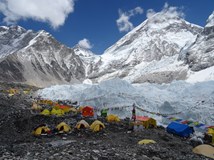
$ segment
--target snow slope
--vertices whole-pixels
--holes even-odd
[[[200,71],[196,72],[190,72],[189,75],[188,79],[186,81],[190,83],[203,82],[213,80],[214,82],[214,66],[212,67],[210,67]]]
[[[42,96],[44,98],[55,100],[61,99],[63,100],[67,99],[77,101],[82,105],[91,105],[98,108],[107,107],[116,107],[131,106],[120,110],[109,111],[118,114],[122,117],[131,116],[132,103],[135,103],[145,109],[149,111],[165,113],[172,113],[181,112],[181,114],[175,115],[178,118],[188,119],[190,120],[199,121],[210,125],[214,123],[214,119],[213,115],[214,111],[214,81],[210,81],[197,83],[188,83],[184,81],[175,81],[169,84],[151,84],[147,83],[139,84],[132,85],[126,81],[118,79],[113,79],[105,81],[98,84],[86,84],[55,86],[43,89],[38,91],[38,95]],[[154,117],[160,121],[164,120],[160,116],[152,115],[138,111],[137,115],[148,115]]]
[[[100,61],[98,61],[89,77],[96,82],[117,77],[128,81],[132,83],[150,82],[159,83],[168,83],[176,79],[181,80],[185,79],[187,74],[188,68],[188,64],[184,64],[180,59],[178,59],[180,52],[185,48],[189,48],[195,41],[198,35],[203,29],[202,27],[192,24],[186,21],[175,11],[171,12],[171,8],[167,8],[157,13],[145,21],[128,33],[113,45],[107,49],[101,57]]]

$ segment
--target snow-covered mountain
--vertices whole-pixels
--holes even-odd
[[[100,56],[97,55],[92,52],[91,50],[87,49],[86,49],[82,47],[77,44],[73,49],[75,53],[75,54],[79,56],[83,62],[83,63],[85,70],[86,78],[88,75],[88,74],[92,72],[93,68],[94,65],[100,60]]]
[[[195,42],[185,53],[184,51],[185,57],[185,62],[188,64],[192,71],[199,71],[205,69],[209,67],[214,66],[214,11],[209,17],[207,21],[207,23],[203,30],[198,36]]]
[[[209,70],[214,64],[214,13],[210,15],[204,28],[190,23],[184,20],[178,12],[173,12],[169,9],[163,9],[162,11],[151,16],[146,20],[123,37],[113,45],[106,50],[102,56],[96,55],[89,50],[81,47],[77,45],[72,48],[69,48],[59,42],[52,36],[48,33],[44,31],[35,32],[31,30],[26,30],[19,26],[6,27],[4,26],[0,27],[0,81],[9,81],[22,82],[38,86],[47,86],[57,84],[77,83],[82,82],[86,79],[90,79],[95,82],[100,82],[100,81],[117,77],[128,81],[132,83],[150,82],[155,83],[168,83],[174,80],[185,80],[197,76],[197,72],[205,69]],[[213,77],[211,74],[206,76]],[[208,78],[199,78],[200,80]]]
[[[80,82],[84,79],[85,75],[85,69],[83,64],[83,60],[79,56],[75,54],[74,50],[60,43],[53,37],[48,33],[42,30],[38,32],[28,31],[20,27],[1,27],[0,33],[1,37],[0,43],[2,47],[0,51],[1,55],[0,64],[0,80],[7,81],[23,82],[34,85],[39,86],[47,86],[55,84],[62,84],[69,83]]]
[[[197,35],[201,33],[203,29],[202,27],[192,24],[179,17],[179,14],[171,14],[168,10],[164,10],[158,13],[157,13],[145,21],[127,34],[112,46],[105,51],[100,60],[94,68],[94,71],[90,74],[90,78],[96,81],[100,81],[111,78],[115,77],[119,77],[128,81],[136,83],[143,82],[153,82],[157,83],[170,82],[174,80],[186,79],[188,71],[188,66],[178,59],[180,52],[186,48],[188,48],[197,40]]]
[[[31,39],[32,41],[32,39],[38,34],[32,31],[33,30],[28,30],[28,31],[23,28],[19,26],[14,26],[8,27],[4,26],[0,26],[0,58],[2,58],[17,51],[26,46],[27,46]]]

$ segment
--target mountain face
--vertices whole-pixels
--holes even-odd
[[[35,33],[31,30],[26,31],[25,29],[19,26],[12,26],[10,27],[0,26],[0,58],[2,58],[14,52],[15,52],[28,45],[29,41],[35,37],[36,35],[36,33]]]
[[[4,27],[0,27],[0,81],[22,82],[42,87],[58,84],[79,83],[86,79],[90,79],[95,82],[100,82],[100,81],[117,77],[128,81],[132,83],[140,83],[144,82],[159,83],[168,83],[174,80],[184,80],[188,78],[191,73],[203,70],[214,65],[214,13],[207,19],[207,24],[204,28],[190,23],[181,18],[175,14],[171,14],[167,11],[162,11],[152,16],[134,29],[105,51],[103,55],[99,56],[94,54],[89,50],[81,47],[77,45],[72,48],[69,48],[59,42],[47,32],[43,31],[35,32],[31,30],[26,30],[20,26]]]
[[[188,64],[192,71],[199,71],[205,69],[209,67],[214,66],[214,11],[209,17],[207,21],[207,23],[203,30],[198,36],[195,42],[187,51],[185,54],[186,54],[185,62]]]
[[[84,79],[85,75],[85,70],[82,59],[77,55],[75,54],[73,49],[67,47],[57,41],[48,33],[44,31],[40,31],[36,33],[31,31],[27,31],[18,27],[11,27],[7,28],[3,27],[0,32],[2,36],[0,43],[4,47],[0,51],[2,57],[0,60],[0,80],[7,81],[23,82],[41,87],[56,84],[62,84],[67,83],[80,82]],[[7,42],[7,36],[9,40]]]
[[[100,60],[94,67],[94,72],[90,73],[90,78],[96,81],[100,81],[104,79],[108,79],[114,77],[119,77],[129,81],[133,83],[146,82],[162,83],[169,82],[176,80],[185,79],[187,75],[188,70],[188,66],[184,65],[183,62],[178,60],[179,55],[181,51],[185,48],[187,48],[194,43],[196,39],[198,34],[202,32],[203,28],[189,23],[175,15],[174,16],[167,12],[160,12],[151,17],[145,21],[126,35],[112,46],[105,51]]]
[[[85,76],[87,77],[93,70],[93,66],[100,60],[100,56],[96,55],[91,51],[88,49],[83,48],[78,45],[76,45],[73,49],[75,53],[75,54],[79,56],[83,62],[83,63],[85,70]]]

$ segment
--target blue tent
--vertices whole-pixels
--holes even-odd
[[[171,122],[167,127],[166,129],[168,133],[170,133],[181,136],[182,137],[189,137],[191,133],[192,134],[193,133],[193,129],[188,126],[189,125],[177,123],[175,122]]]

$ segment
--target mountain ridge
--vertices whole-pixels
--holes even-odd
[[[186,21],[175,12],[172,13],[164,10],[150,17],[124,36],[113,45],[105,50],[104,54],[100,56],[96,55],[89,50],[76,45],[72,49],[59,42],[49,33],[43,30],[36,32],[30,30],[26,30],[19,26],[6,27],[4,26],[0,27],[0,46],[4,46],[0,48],[0,70],[1,80],[17,81],[43,87],[58,84],[81,83],[86,79],[90,79],[94,82],[99,82],[103,80],[119,77],[132,83],[140,83],[144,82],[159,83],[169,83],[174,80],[184,80],[188,78],[190,72],[196,72],[214,66],[214,26],[211,25],[214,16],[210,15],[204,28]]]

